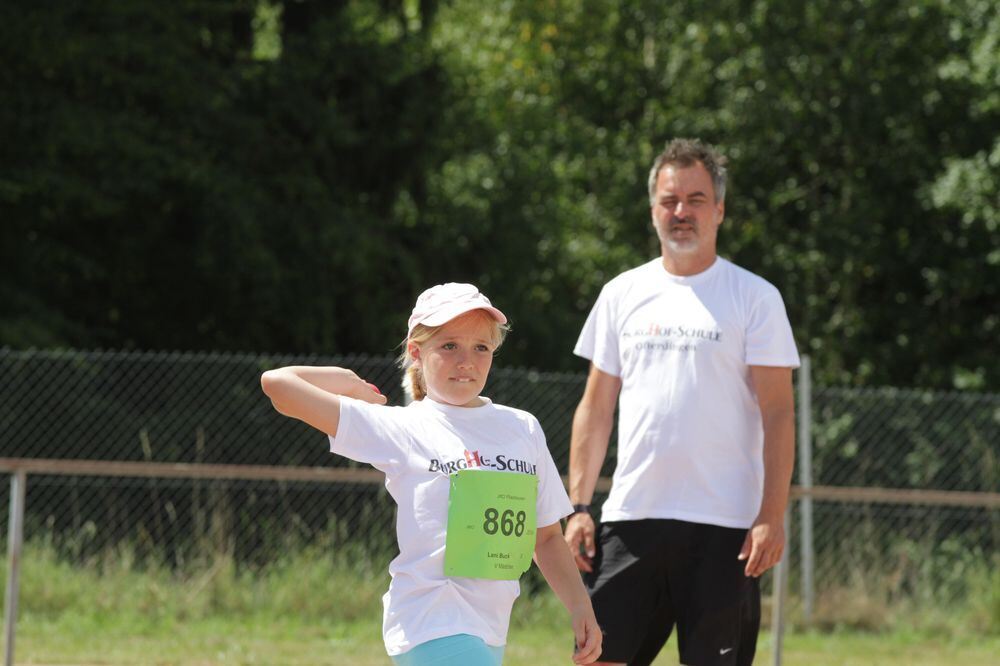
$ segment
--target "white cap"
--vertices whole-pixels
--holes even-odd
[[[415,326],[421,324],[428,326],[440,326],[467,312],[478,309],[486,310],[499,324],[507,324],[507,317],[488,300],[474,285],[463,283],[446,283],[426,289],[419,297],[409,318],[407,339],[411,335]]]

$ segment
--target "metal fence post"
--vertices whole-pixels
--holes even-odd
[[[19,566],[22,547],[24,506],[26,483],[26,473],[22,470],[17,470],[11,476],[11,491],[8,548],[8,573],[5,600],[4,630],[5,640],[4,666],[14,666],[14,648],[19,586]]]
[[[782,657],[785,615],[785,608],[787,581],[787,573],[789,562],[789,550],[787,543],[780,560],[773,570],[772,614],[771,625],[773,648],[772,662],[773,666],[781,666]],[[789,505],[784,514],[784,528],[786,535],[789,533],[791,509]]]
[[[811,415],[812,411],[811,390],[811,364],[809,355],[802,356],[798,379],[798,397],[799,484],[803,491],[800,503],[801,537],[801,586],[803,619],[807,623],[811,621],[814,598],[814,552],[813,529],[813,503],[811,492],[813,486],[812,469],[812,460]]]

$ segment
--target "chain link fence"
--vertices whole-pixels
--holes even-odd
[[[121,462],[252,466],[266,471],[253,479],[87,473],[83,475],[33,473],[28,476],[24,529],[25,543],[75,567],[93,567],[124,551],[136,567],[171,571],[190,584],[222,557],[250,575],[317,543],[351,548],[375,561],[387,561],[394,549],[394,507],[383,486],[369,475],[328,480],[268,480],[266,469],[317,468],[360,471],[369,468],[330,454],[326,438],[303,424],[277,414],[258,386],[261,371],[288,364],[343,365],[379,386],[393,404],[403,404],[398,371],[390,357],[26,351],[0,350],[0,458],[106,461],[109,468]],[[814,388],[810,404],[796,406],[811,416],[812,483],[818,486],[861,487],[978,493],[961,506],[918,498],[912,503],[844,498],[811,500],[811,538],[803,541],[802,500],[792,502],[789,541],[789,620],[823,626],[883,627],[893,622],[948,614],[984,631],[1000,631],[1000,462],[1000,396],[893,389],[851,389]],[[572,416],[585,382],[585,374],[559,374],[495,367],[485,392],[497,402],[529,410],[541,420],[558,468],[566,473]],[[10,497],[0,492],[0,532],[6,540]],[[609,477],[614,465],[614,439],[602,474]],[[531,592],[538,579],[529,577],[526,587]]]
[[[805,514],[801,500],[792,505],[791,566],[792,620],[824,627],[852,626],[877,630],[901,617],[933,626],[960,618],[961,624],[985,631],[1000,631],[1000,449],[1000,395],[887,388],[870,389],[822,387],[813,391],[811,405],[796,407],[810,409],[812,449],[811,482],[817,486],[912,491],[890,501],[864,500],[865,492],[844,493],[842,500],[811,500],[812,539],[801,538]],[[792,482],[803,482],[800,468]],[[808,550],[810,564],[802,562]]]

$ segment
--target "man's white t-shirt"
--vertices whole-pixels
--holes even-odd
[[[384,598],[383,636],[388,654],[398,655],[426,641],[461,633],[475,635],[494,647],[505,645],[512,605],[519,594],[519,582],[444,576],[444,566],[450,475],[463,468],[534,474],[538,476],[537,527],[549,526],[573,511],[536,417],[527,412],[494,404],[487,399],[483,406],[470,408],[452,406],[425,399],[403,407],[379,406],[343,397],[337,436],[330,438],[332,452],[372,465],[386,474],[385,487],[398,505],[396,524],[399,554],[390,564],[391,584]]]
[[[668,274],[659,258],[619,275],[605,285],[582,331],[573,353],[591,360],[598,369],[623,380],[619,399],[617,463],[609,496],[602,509],[602,521],[668,518],[735,528],[750,528],[761,504],[763,483],[763,432],[761,416],[750,376],[749,366],[799,367],[799,358],[780,292],[766,280],[720,257],[704,272],[687,277]]]

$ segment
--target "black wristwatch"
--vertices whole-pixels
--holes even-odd
[[[590,504],[575,504],[571,506],[573,510],[570,517],[579,513],[590,513]]]

